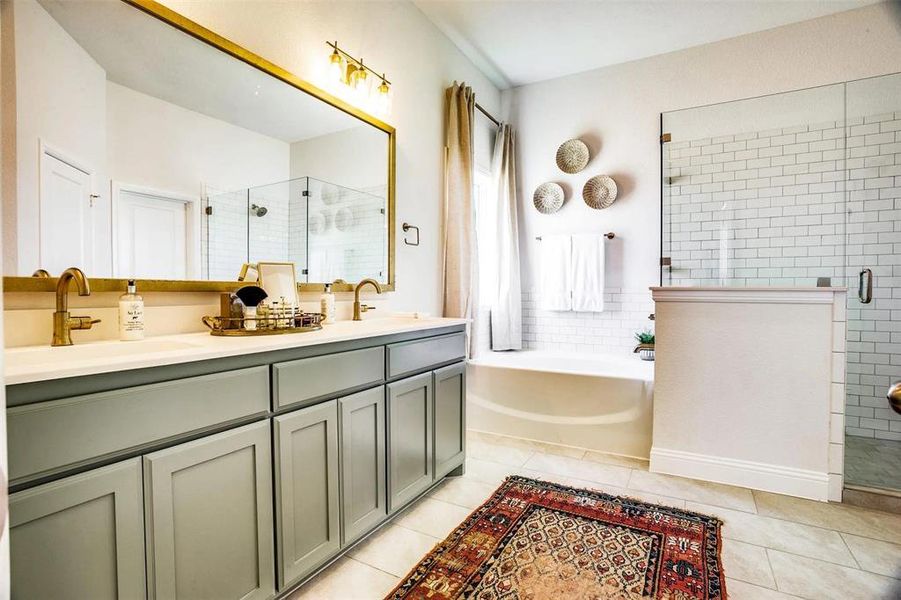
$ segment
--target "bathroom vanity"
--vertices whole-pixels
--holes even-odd
[[[462,474],[465,454],[465,361],[464,321],[451,319],[384,318],[361,322],[340,322],[312,334],[233,339],[191,334],[127,343],[111,342],[63,348],[26,348],[6,352],[9,454],[12,595],[16,598],[175,598],[260,599],[282,597],[450,474]]]

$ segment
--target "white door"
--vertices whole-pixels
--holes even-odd
[[[56,276],[69,267],[76,266],[91,274],[93,265],[93,227],[91,215],[91,175],[45,152],[41,154],[40,172],[39,215],[40,223],[40,259],[39,266]]]
[[[119,188],[115,201],[114,224],[115,231],[114,264],[117,277],[153,279],[185,279],[188,274],[189,263],[188,240],[189,230],[189,211],[191,204],[182,199]]]

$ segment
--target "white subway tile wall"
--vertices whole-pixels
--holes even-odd
[[[625,290],[617,288],[607,288],[604,295],[604,311],[599,313],[547,311],[538,309],[539,295],[537,291],[524,291],[522,295],[523,301],[523,344],[526,349],[550,350],[568,353],[631,353],[637,343],[634,337],[635,333],[653,329],[653,323],[648,317],[655,309],[649,290]]]
[[[901,440],[901,416],[890,411],[883,396],[891,381],[901,379],[901,112],[838,121],[694,140],[677,140],[665,145],[664,174],[664,253],[671,257],[672,267],[663,269],[665,285],[790,286],[815,286],[818,277],[831,277],[834,285],[849,285],[846,399],[845,431],[850,435]],[[873,270],[873,302],[861,305],[856,294],[857,274],[864,266]]]

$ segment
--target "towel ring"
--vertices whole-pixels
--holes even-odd
[[[411,243],[411,242],[407,240],[406,235],[404,238],[404,244],[412,246],[420,246],[420,232],[418,226],[411,225],[406,222],[402,224],[402,229],[404,233],[408,232],[410,229],[414,229],[416,234],[415,243]]]

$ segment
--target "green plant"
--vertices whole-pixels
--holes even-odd
[[[635,338],[640,344],[644,344],[653,345],[655,342],[655,333],[648,331],[640,332],[635,334]]]

